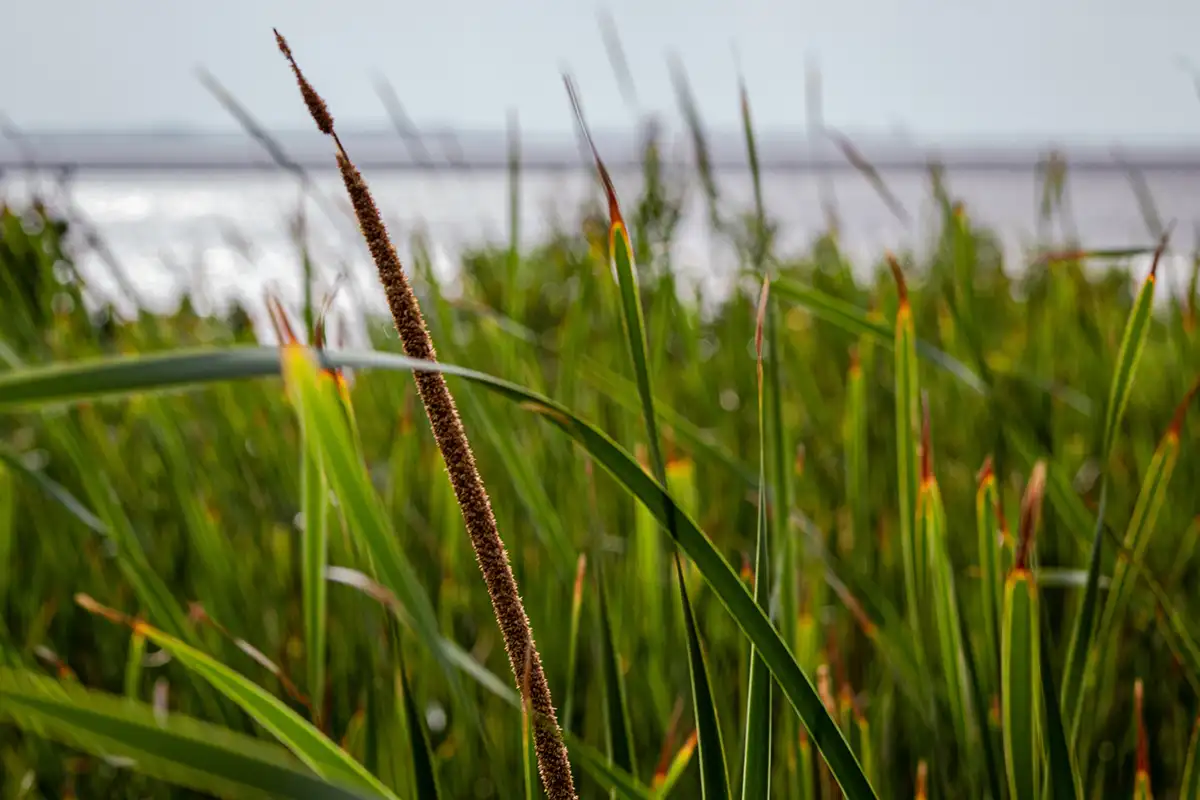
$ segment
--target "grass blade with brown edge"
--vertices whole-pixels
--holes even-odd
[[[590,134],[577,93],[569,77],[563,77],[575,114],[578,126],[593,155],[597,172],[605,192],[610,216],[609,249],[612,269],[616,277],[621,298],[623,328],[626,335],[628,351],[633,366],[645,424],[651,465],[657,482],[664,488],[664,500],[669,486],[660,442],[649,370],[647,340],[632,245],[620,210],[615,188]],[[706,741],[712,732],[708,727],[697,725],[701,744],[701,762],[710,756],[719,758],[723,769],[725,759],[721,740]],[[665,503],[659,520],[664,520],[672,539],[677,539],[675,503]],[[687,602],[682,570],[677,568],[676,572],[683,602]],[[692,681],[707,677],[707,669],[701,664],[699,672],[693,670]],[[616,763],[633,773],[631,752],[628,764]],[[704,695],[693,686],[694,703]],[[703,651],[697,647],[694,656],[703,660]],[[696,707],[695,712],[699,720],[704,711]],[[694,627],[689,629],[689,637],[695,634]],[[610,699],[610,732],[612,727]]]
[[[770,797],[771,785],[772,725],[772,688],[769,673],[752,647],[748,677],[741,796],[742,800],[758,800]],[[771,566],[769,558],[767,512],[768,505],[765,498],[766,471],[764,412],[763,335],[769,300],[769,279],[764,279],[759,301],[755,337],[757,377],[757,416],[759,435],[759,480],[760,486],[757,519],[756,553],[754,568],[754,597],[759,606],[766,611],[770,601],[770,582]]]
[[[1130,395],[1134,375],[1148,336],[1153,304],[1157,267],[1167,244],[1166,234],[1155,252],[1151,269],[1136,297],[1122,337],[1107,404],[1100,457],[1104,470],[1101,487],[1101,493],[1088,570],[1088,581],[1080,611],[1071,635],[1062,686],[1063,707],[1070,744],[1074,744],[1077,739],[1084,697],[1084,678],[1098,623],[1099,582],[1103,548],[1105,517],[1108,495],[1107,463],[1115,436]]]
[[[846,779],[844,789],[850,798],[875,796],[836,725],[825,710],[810,681],[734,569],[695,522],[635,460],[600,429],[578,417],[565,406],[523,386],[465,367],[375,351],[324,351],[318,356],[324,364],[359,370],[434,371],[471,381],[539,416],[568,435],[656,517],[668,534],[666,508],[672,508],[676,522],[675,541],[687,555],[750,641],[757,647],[778,685],[811,734],[811,739]],[[280,375],[280,353],[276,348],[240,347],[85,360],[0,374],[0,411],[171,390],[215,382]]]
[[[365,800],[378,795],[329,783],[302,764],[283,747],[175,712],[162,717],[146,704],[124,697],[87,689],[74,681],[55,680],[23,669],[0,669],[0,717],[21,729],[70,746],[167,783],[236,800],[268,800],[274,798],[301,800]]]
[[[1002,691],[1002,724],[1006,769],[1011,800],[1037,800],[1039,788],[1041,711],[1040,670],[1041,646],[1037,588],[1028,566],[1032,540],[1036,530],[1045,483],[1045,465],[1039,461],[1030,477],[1022,503],[1019,549],[1005,584],[1002,642]]]
[[[1000,607],[1002,598],[1003,576],[1001,564],[1001,538],[999,516],[999,493],[991,457],[984,461],[977,480],[976,509],[979,561],[981,577],[981,597],[984,638],[983,654],[985,685],[989,692],[997,690],[999,677]]]
[[[206,654],[159,630],[112,609],[103,607],[87,596],[79,595],[77,603],[86,610],[140,632],[150,641],[167,652],[184,667],[202,678],[237,705],[295,755],[299,760],[320,777],[386,798],[396,797],[360,764],[276,697]]]

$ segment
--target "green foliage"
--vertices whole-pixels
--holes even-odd
[[[774,250],[769,209],[756,207],[733,236],[740,263],[726,295],[698,298],[682,291],[678,269],[663,255],[678,222],[681,177],[660,159],[648,134],[648,185],[613,253],[606,233],[561,231],[542,243],[506,242],[466,254],[454,293],[438,283],[420,245],[411,270],[477,454],[560,711],[581,797],[725,797],[739,783],[749,795],[820,799],[857,768],[879,797],[909,795],[924,759],[931,797],[980,796],[999,783],[1006,797],[1129,794],[1141,778],[1162,797],[1196,778],[1200,598],[1193,593],[1196,502],[1186,491],[1200,476],[1188,426],[1170,427],[1200,357],[1184,303],[1154,305],[1119,256],[1095,272],[1078,258],[1004,266],[990,236],[944,197],[940,232],[928,254],[902,253],[906,300],[884,263],[852,272],[831,234],[800,256]],[[255,346],[243,312],[199,317],[185,300],[176,313],[122,318],[94,304],[64,241],[67,224],[35,205],[0,211],[0,277],[6,297],[0,343],[0,662],[0,797],[170,797],[175,790],[257,798],[268,775],[301,796],[325,774],[382,797],[438,789],[443,797],[522,797],[532,786],[527,732],[491,610],[408,371],[418,367],[381,333],[373,353],[329,351],[327,363],[355,369],[347,396],[297,350],[282,381],[280,351]],[[1035,461],[1046,460],[1045,517],[1027,568],[1014,572],[1009,521]],[[756,307],[764,274],[771,275],[761,402],[755,364]],[[79,592],[156,627],[129,632],[74,603]],[[1142,678],[1149,770],[1139,774],[1130,685]],[[916,410],[927,397],[937,469],[923,472]],[[315,273],[305,254],[296,274]],[[161,729],[153,707],[170,709]]]

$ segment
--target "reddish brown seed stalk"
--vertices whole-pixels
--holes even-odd
[[[1041,508],[1046,482],[1046,463],[1039,460],[1033,468],[1021,502],[1019,529],[1019,544],[1014,563],[1014,570],[1023,570],[1027,568],[1027,563],[1036,529],[1040,522]]]
[[[441,372],[414,371],[415,381],[445,464],[491,600],[517,687],[524,690],[528,667],[528,691],[523,693],[535,716],[535,748],[542,782],[549,800],[574,800],[576,796],[568,756],[537,649],[490,503],[452,397]],[[368,187],[339,140],[326,105],[301,72],[285,39],[276,31],[277,44],[293,69],[303,98],[319,130],[335,139],[337,164],[384,289],[393,321],[406,354],[412,358],[436,362],[436,353],[416,299]]]

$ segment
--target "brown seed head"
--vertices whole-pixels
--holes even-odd
[[[299,67],[287,42],[278,30],[274,30],[277,44],[281,52],[287,59],[296,78],[303,99],[318,129],[323,133],[330,136],[334,135],[334,126],[333,119],[324,101],[308,82]]]

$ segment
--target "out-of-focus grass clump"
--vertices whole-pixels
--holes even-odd
[[[1080,254],[1005,267],[992,237],[957,207],[936,175],[942,229],[923,261],[907,255],[857,281],[831,233],[800,255],[775,252],[767,208],[722,225],[741,261],[727,297],[698,298],[683,290],[667,255],[684,192],[650,148],[646,194],[626,206],[644,318],[650,376],[671,497],[756,596],[879,797],[1129,796],[1146,784],[1166,798],[1191,781],[1200,672],[1194,486],[1200,469],[1183,402],[1200,366],[1190,297],[1155,303],[1123,260],[1094,271]],[[0,356],[0,730],[0,796],[14,797],[318,796],[325,781],[380,795],[505,798],[540,795],[528,733],[468,537],[412,380],[400,360],[332,353],[324,371],[297,355],[284,384],[275,351],[260,350],[243,311],[224,318],[142,312],[133,320],[88,310],[61,219],[38,204],[0,211]],[[582,418],[656,472],[630,355],[627,323],[603,221],[531,246],[490,246],[465,254],[454,293],[439,285],[420,241],[408,268],[443,363],[478,370],[552,399],[554,408],[490,384],[449,375],[535,633],[582,797],[692,797],[721,795],[712,775],[742,787],[744,762],[770,771],[770,797],[835,798],[837,784],[778,684],[747,716],[750,644],[714,589],[721,575],[685,555],[677,582],[671,542],[654,506],[630,494],[636,481],[572,441]],[[724,751],[698,738],[692,669],[705,664]],[[368,552],[411,566],[415,584],[385,587],[386,566]],[[370,323],[377,352],[400,352],[389,327]],[[306,553],[314,523],[328,526],[328,553]],[[703,658],[690,650],[683,610],[691,607]],[[387,534],[382,552],[368,549],[364,525]],[[307,605],[323,572],[328,609]],[[127,391],[183,382],[200,384],[184,392]],[[176,354],[175,359],[118,361],[132,354]],[[756,369],[756,337],[765,348],[763,385]],[[771,750],[743,755],[749,734]],[[436,636],[419,622],[427,601]],[[321,626],[327,653],[310,647]]]

